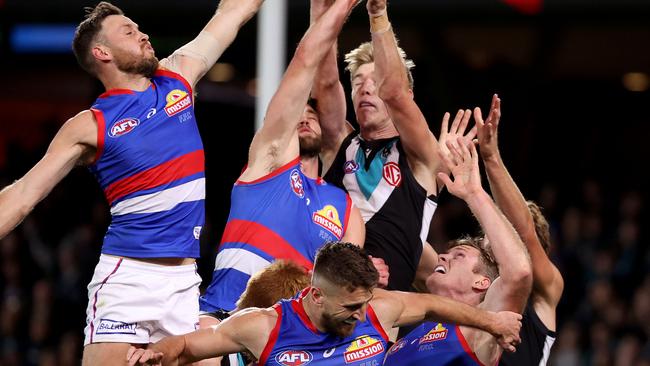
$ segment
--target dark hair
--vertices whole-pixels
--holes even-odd
[[[264,269],[254,274],[249,280],[245,290],[237,302],[237,308],[242,309],[250,307],[258,307],[263,308],[270,307],[278,301],[285,298],[291,298],[299,291],[309,286],[310,279],[305,268],[292,261],[286,260],[277,260]]]
[[[93,56],[90,52],[97,37],[102,28],[102,23],[105,18],[111,15],[124,15],[123,11],[119,8],[107,2],[102,1],[93,8],[87,7],[85,9],[86,13],[85,18],[78,26],[75,32],[72,46],[74,54],[80,66],[91,75],[96,76],[95,64]]]
[[[540,208],[535,202],[531,201],[526,201],[528,207],[532,217],[534,224],[537,237],[547,255],[550,249],[550,236],[549,225]]]
[[[313,272],[315,277],[321,277],[338,286],[344,287],[349,291],[353,291],[358,288],[371,289],[377,286],[378,278],[378,273],[367,253],[361,248],[351,243],[343,242],[329,242],[319,249],[316,255]]]
[[[491,249],[484,244],[484,237],[473,237],[465,236],[461,238],[453,240],[448,244],[448,251],[455,247],[463,245],[472,247],[478,250],[480,254],[479,257],[479,262],[474,269],[475,272],[482,274],[489,278],[493,282],[499,275],[497,263],[494,259]]]

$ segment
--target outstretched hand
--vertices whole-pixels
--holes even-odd
[[[446,142],[451,141],[454,146],[459,138],[466,144],[473,140],[476,136],[477,132],[477,127],[475,126],[466,133],[466,132],[472,113],[469,109],[465,110],[460,109],[457,113],[450,127],[449,124],[450,115],[448,112],[444,114],[441,124],[441,130],[438,141],[440,152],[440,154],[451,157],[451,153]]]
[[[140,365],[158,366],[162,366],[163,352],[156,352],[150,349],[138,348],[131,346],[128,351],[126,358],[129,366]]]
[[[446,186],[450,193],[459,198],[466,200],[469,196],[482,190],[481,181],[478,164],[478,154],[474,145],[471,140],[468,142],[459,137],[455,144],[451,141],[447,141],[446,145],[450,152],[450,156],[443,155],[442,158],[453,176],[453,181],[447,173],[443,172],[437,173],[438,177]]]
[[[483,160],[495,158],[499,156],[497,131],[501,115],[500,103],[501,103],[500,99],[495,93],[492,99],[490,111],[486,120],[483,121],[481,110],[477,106],[474,110],[474,117],[478,131],[478,142],[480,149],[480,153]]]
[[[514,347],[521,343],[520,332],[522,324],[521,321],[522,317],[521,314],[508,311],[503,311],[501,312],[495,313],[494,327],[491,333],[496,338],[498,343],[505,351],[513,352],[517,349]]]

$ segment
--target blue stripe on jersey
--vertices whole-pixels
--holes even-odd
[[[377,186],[381,182],[383,175],[383,169],[386,159],[383,155],[379,154],[379,156],[373,159],[368,170],[365,169],[366,157],[363,149],[359,148],[356,153],[355,159],[359,167],[355,174],[360,189],[366,198],[369,199]]]
[[[104,239],[104,247],[101,253],[144,258],[167,257],[187,257],[198,258],[200,254],[198,237],[194,236],[196,227],[201,227],[204,220],[204,200],[185,202],[179,204],[171,210],[162,212],[142,214],[130,214],[114,216],[111,224]],[[155,251],[149,251],[148,248],[156,247]]]
[[[210,312],[218,310],[230,311],[234,309],[233,304],[235,304],[243,292],[239,289],[245,288],[250,277],[248,274],[239,271],[231,268],[232,269],[223,269],[213,272],[212,284],[207,288],[203,296],[201,296],[199,300],[201,312]],[[214,286],[217,282],[221,285]]]

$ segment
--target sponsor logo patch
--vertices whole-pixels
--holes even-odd
[[[117,138],[123,135],[127,134],[137,127],[140,123],[139,119],[135,118],[126,118],[113,123],[109,131],[109,136]]]
[[[295,169],[291,172],[290,177],[290,183],[292,191],[299,197],[302,198],[304,197],[304,189],[303,182],[301,178],[300,174],[297,169]]]
[[[200,237],[201,232],[202,228],[202,226],[197,226],[193,228],[193,232],[194,238],[198,240]]]
[[[400,185],[402,179],[400,167],[394,162],[389,162],[384,165],[383,170],[383,177],[389,185],[396,187]]]
[[[347,174],[351,174],[355,172],[359,169],[359,166],[357,162],[353,160],[349,160],[344,163],[344,173]]]
[[[334,206],[330,205],[326,205],[324,208],[313,213],[312,218],[313,222],[318,225],[322,227],[336,236],[339,241],[342,237],[342,225],[339,216],[338,212]]]
[[[393,354],[397,352],[406,346],[407,342],[407,341],[403,339],[401,340],[400,340],[396,343],[389,349],[388,354]]]
[[[344,353],[344,357],[345,363],[351,363],[370,358],[374,356],[382,354],[384,351],[384,347],[382,343],[378,340],[374,338],[364,335],[354,340]]]
[[[435,327],[430,330],[427,334],[420,338],[419,344],[423,344],[437,341],[446,339],[448,331],[442,324],[438,323]]]
[[[282,365],[289,366],[294,366],[305,365],[309,363],[314,359],[311,353],[307,351],[303,351],[289,350],[290,351],[285,351],[279,354],[275,357],[276,362]]]
[[[135,328],[136,330],[137,323],[128,323],[106,319],[101,319],[98,327],[95,333],[98,334],[136,334]]]
[[[186,92],[179,89],[175,89],[167,94],[166,99],[165,113],[170,117],[190,107],[192,103],[191,96]]]

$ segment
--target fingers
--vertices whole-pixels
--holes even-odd
[[[475,107],[474,110],[474,119],[476,123],[476,127],[477,125],[480,131],[484,126],[484,121],[483,121],[481,109],[479,107]]]
[[[460,109],[457,113],[452,123],[451,127],[449,131],[450,134],[456,134],[458,130],[460,124],[463,118],[464,114],[464,110]]]
[[[472,116],[472,112],[468,109],[464,111],[463,117],[458,128],[458,130],[462,135],[466,129],[468,125],[470,117]]]
[[[464,136],[467,141],[470,141],[474,139],[477,135],[477,130],[478,132],[477,125],[475,125],[469,132],[468,134]]]
[[[448,130],[448,124],[450,116],[450,113],[446,112],[443,116],[441,124],[441,127],[440,136],[446,135]]]
[[[442,172],[438,172],[440,173],[437,173],[437,177],[444,183],[448,190],[452,184],[453,184],[448,174]]]

